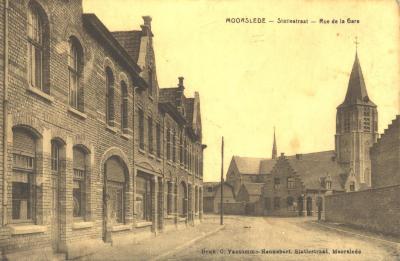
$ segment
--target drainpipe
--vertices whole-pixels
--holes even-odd
[[[6,179],[8,171],[7,159],[8,151],[8,145],[7,147],[8,139],[8,123],[7,119],[8,111],[8,47],[9,49],[8,42],[8,16],[9,2],[8,0],[4,0],[4,7],[5,5],[4,12],[4,77],[3,81],[4,87],[3,110],[3,185],[3,212],[2,225],[5,225],[7,220],[7,183]]]
[[[137,223],[136,222],[136,211],[135,207],[136,189],[136,177],[135,158],[135,110],[136,92],[137,86],[134,86],[133,89],[133,102],[132,111],[133,109],[132,118],[132,154],[132,163],[133,191],[133,214],[133,222]]]

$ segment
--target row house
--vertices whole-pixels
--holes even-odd
[[[176,88],[159,88],[157,78],[150,16],[144,16],[141,30],[110,32],[94,14],[83,14],[81,0],[58,1],[42,0],[0,1],[0,95],[1,99],[0,182],[0,250],[3,257],[14,261],[28,254],[33,258],[36,254],[41,257],[59,253],[69,259],[88,254],[109,243],[113,244],[134,242],[146,236],[151,236],[169,229],[196,223],[202,219],[203,150],[199,93],[192,98],[185,97],[182,76]]]

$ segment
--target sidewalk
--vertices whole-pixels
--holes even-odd
[[[220,231],[224,227],[219,225],[219,220],[212,218],[205,218],[203,222],[193,227],[188,225],[186,229],[181,229],[177,230],[173,229],[163,233],[161,233],[154,237],[149,238],[135,244],[129,245],[106,247],[92,255],[78,260],[148,260],[162,260],[167,256],[183,248],[185,248],[204,238]]]

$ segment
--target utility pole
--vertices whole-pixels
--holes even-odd
[[[222,136],[221,153],[221,182],[220,187],[221,193],[220,210],[220,225],[223,225],[223,211],[224,213],[223,204],[223,186],[224,180],[223,176],[224,170],[223,171],[224,157],[224,139]]]

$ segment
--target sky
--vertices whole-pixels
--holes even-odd
[[[400,55],[399,8],[395,1],[321,1],[305,0],[301,1],[211,0],[83,0],[84,13],[95,13],[110,31],[140,29],[143,15],[151,15],[159,87],[175,87],[179,76],[185,76],[185,96],[192,96],[197,90],[200,94],[203,135],[203,143],[208,145],[204,155],[204,181],[218,181],[221,173],[221,136],[225,139],[224,162],[225,174],[233,155],[270,158],[273,139],[273,127],[276,127],[278,154],[283,152],[287,155],[334,149],[336,108],[344,99],[356,49],[355,36],[359,42],[357,50],[369,97],[378,107],[378,127],[381,134],[399,111]],[[241,23],[226,23],[226,18],[265,18],[270,22],[257,24]],[[285,24],[276,22],[280,19],[309,19],[309,24]],[[319,23],[320,18],[331,21],[342,19],[346,23],[328,24]],[[358,20],[360,23],[348,23],[347,19]]]

